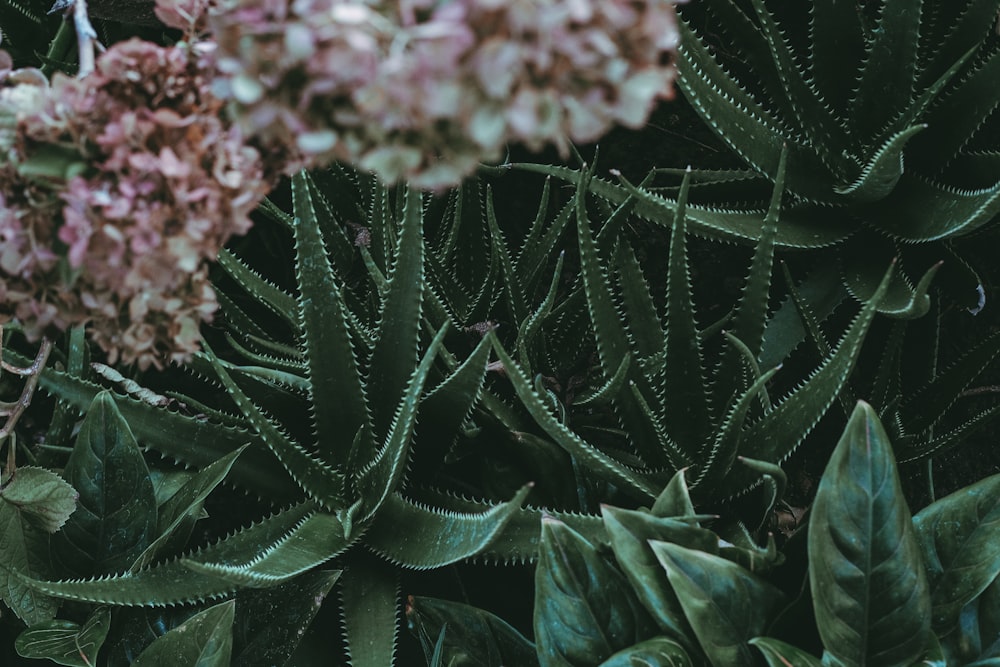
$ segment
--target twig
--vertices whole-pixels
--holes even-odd
[[[965,397],[986,394],[1000,393],[1000,385],[988,385],[984,386],[971,388],[964,391],[959,394],[960,397]]]
[[[0,407],[0,415],[8,416],[6,422],[0,430],[0,444],[12,434],[17,422],[26,408],[30,405],[31,399],[38,384],[40,376],[52,348],[52,341],[47,338],[43,338],[38,352],[32,364],[26,368],[13,367],[8,364],[3,364],[3,368],[26,378],[20,397],[16,402],[4,403]]]
[[[76,31],[79,53],[79,60],[78,77],[82,78],[94,71],[96,59],[95,55],[97,34],[89,19],[86,0],[74,0],[73,13],[73,18]]]

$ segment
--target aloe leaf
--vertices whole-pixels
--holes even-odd
[[[872,300],[866,304],[847,330],[836,349],[808,379],[762,418],[745,430],[739,452],[746,456],[772,462],[779,462],[793,452],[836,398],[844,386],[858,356],[862,343],[874,317],[877,306],[884,295],[894,267],[890,266]],[[754,482],[754,474],[741,466],[732,469],[723,486],[724,490],[736,492],[748,489]],[[811,419],[803,420],[801,415],[811,415]]]
[[[526,241],[518,261],[518,274],[525,276],[526,289],[533,289],[538,283],[546,264],[545,258],[559,251],[561,238],[564,231],[568,226],[575,210],[575,202],[570,201],[561,209],[544,234],[537,242],[534,247],[529,246]]]
[[[991,115],[1000,103],[1000,93],[994,83],[1000,75],[1000,52],[993,51],[972,73],[967,74],[930,108],[925,117],[929,129],[912,144],[915,158],[926,164],[935,165],[939,168],[952,160],[959,153],[969,140]]]
[[[995,331],[987,338],[979,343],[949,367],[940,373],[929,383],[920,388],[903,403],[900,410],[902,422],[911,432],[920,432],[934,424],[957,399],[961,393],[1000,353],[1000,332]]]
[[[565,252],[560,252],[548,291],[542,301],[536,309],[522,321],[519,327],[517,338],[518,359],[528,372],[533,372],[539,369],[544,353],[544,349],[539,349],[544,342],[544,337],[539,336],[544,319],[551,313],[562,274],[563,263]]]
[[[1000,184],[985,189],[969,191],[959,190],[904,173],[897,186],[890,195],[873,207],[872,224],[886,233],[908,242],[928,242],[968,234],[991,221],[1000,211]]]
[[[691,28],[685,22],[679,21],[681,40],[678,50],[678,83],[688,100],[709,127],[742,159],[760,174],[776,173],[782,151],[787,150],[789,154],[788,190],[808,199],[819,201],[829,200],[832,193],[833,176],[821,161],[815,151],[791,140],[770,115],[751,95],[726,73],[711,55]]]
[[[617,370],[600,386],[586,396],[575,398],[572,405],[577,408],[584,407],[596,407],[610,403],[619,396],[627,378],[631,367],[631,355],[626,355],[622,360]]]
[[[535,574],[535,598],[534,627],[540,667],[565,667],[578,664],[594,664],[606,659],[616,652],[652,635],[652,622],[621,574],[602,558],[590,542],[560,521],[545,516],[542,520],[542,532],[538,563]]]
[[[690,269],[687,253],[686,239],[688,215],[687,202],[691,178],[689,172],[684,175],[674,217],[667,262],[665,327],[663,352],[664,356],[660,401],[670,413],[671,418],[665,426],[669,435],[690,455],[699,447],[707,436],[706,430],[711,421],[702,355],[692,299]]]
[[[860,17],[856,6],[836,0],[815,0],[811,4],[810,29],[812,78],[822,98],[837,109],[843,115],[847,111],[864,51],[864,39]]]
[[[358,559],[345,570],[340,587],[341,608],[347,648],[351,667],[384,667],[393,665],[397,645],[399,606],[399,576],[397,571],[383,563]]]
[[[663,569],[649,545],[650,540],[662,540],[714,554],[718,554],[718,538],[710,531],[677,519],[657,517],[646,513],[602,506],[602,514],[615,557],[636,595],[658,626],[660,633],[675,641],[691,655],[700,656],[698,643],[685,616],[683,608]]]
[[[912,442],[905,442],[905,446],[900,447],[899,463],[907,463],[944,453],[956,446],[966,443],[971,436],[992,424],[994,420],[1000,416],[1000,404],[987,409],[965,420],[957,427],[927,440]]]
[[[249,294],[276,314],[293,327],[298,326],[297,307],[295,298],[266,280],[230,251],[224,248],[219,252],[217,260],[220,266]]]
[[[920,657],[931,628],[931,598],[920,548],[898,478],[891,444],[872,407],[860,401],[853,413],[820,481],[810,518],[808,540],[810,560],[809,575],[817,624],[826,651],[840,664],[891,665],[910,665]]]
[[[802,304],[806,305],[816,321],[821,322],[828,318],[838,306],[849,296],[843,285],[837,268],[830,263],[825,262],[809,273],[798,286],[789,285],[789,292],[797,292],[798,296],[791,295],[783,301],[781,306],[771,315],[765,328],[759,362],[762,367],[770,368],[782,363],[793,350],[805,339],[808,332],[808,325],[801,316]]]
[[[805,136],[827,165],[842,173],[852,164],[846,153],[846,134],[823,99],[819,97],[798,66],[796,58],[773,18],[761,0],[753,0],[752,4],[757,16],[761,31],[767,42],[782,85],[773,97],[786,97],[801,134]]]
[[[409,189],[406,196],[406,205],[395,254],[395,263],[389,275],[389,288],[382,305],[376,345],[372,353],[367,388],[372,417],[374,440],[378,442],[387,438],[397,406],[406,391],[413,368],[417,361],[424,276],[424,256],[422,236],[422,208],[420,191]]]
[[[92,667],[97,661],[97,655],[106,638],[111,622],[111,613],[108,607],[98,607],[82,625],[70,621],[55,619],[31,626],[17,637],[14,644],[16,652],[23,658],[47,659],[58,664],[73,667]]]
[[[911,0],[885,0],[871,40],[867,45],[859,81],[852,107],[851,130],[863,137],[868,137],[886,125],[900,109],[912,100],[916,74],[920,23],[922,14],[922,1],[916,4]]]
[[[505,527],[518,511],[530,491],[530,486],[525,486],[509,501],[493,506],[479,507],[486,510],[476,513],[443,511],[411,502],[395,494],[388,498],[363,539],[367,546],[391,562],[412,569],[429,569],[442,567],[474,556],[502,535]],[[398,529],[402,524],[408,527],[404,534]]]
[[[492,187],[488,187],[486,193],[486,200],[485,204],[487,224],[489,228],[492,246],[496,249],[500,265],[503,287],[506,297],[507,305],[515,321],[520,321],[525,317],[527,310],[526,299],[520,277],[516,270],[503,233],[498,226],[493,201],[493,192]]]
[[[132,564],[130,571],[135,572],[152,563],[169,545],[179,542],[177,536],[186,538],[202,510],[204,502],[208,496],[228,474],[238,456],[247,448],[244,446],[213,463],[195,474],[159,508],[157,528],[156,532],[158,536],[140,555]]]
[[[531,416],[554,441],[583,464],[597,477],[622,486],[630,493],[642,499],[649,500],[656,496],[655,488],[650,482],[635,474],[607,455],[584,441],[556,419],[535,391],[533,387],[520,368],[509,356],[494,335],[493,346],[518,396]]]
[[[840,256],[843,264],[844,284],[854,297],[863,302],[869,300],[877,289],[882,277],[879,266],[885,264],[897,251],[891,242],[869,239],[862,240],[860,236],[857,242],[846,244],[841,250]],[[878,311],[887,316],[899,319],[915,319],[923,316],[930,310],[930,297],[928,293],[931,282],[942,265],[938,262],[928,268],[921,277],[917,285],[913,286],[901,272],[895,273],[886,293],[880,302]]]
[[[947,34],[936,42],[933,52],[929,54],[928,61],[920,74],[922,81],[927,81],[930,77],[934,77],[957,61],[964,62],[963,55],[981,44],[991,31],[995,24],[997,9],[996,0],[970,0],[954,20],[946,26]]]
[[[803,650],[778,639],[766,637],[757,637],[750,640],[749,643],[759,649],[763,655],[769,667],[822,667],[822,661]]]
[[[242,390],[232,379],[220,361],[206,343],[204,347],[217,376],[222,382],[233,401],[249,421],[284,468],[301,488],[311,497],[328,507],[335,507],[341,502],[344,482],[343,473],[332,468],[296,443],[277,426],[271,420]]]
[[[53,414],[45,434],[44,442],[49,443],[69,442],[72,438],[72,433],[81,412],[70,403],[63,400],[57,400]],[[71,328],[67,337],[67,356],[66,369],[69,374],[84,378],[87,371],[87,362],[89,358],[89,351],[85,335],[85,325],[78,325]]]
[[[301,172],[291,180],[296,217],[294,226],[297,276],[301,297],[298,306],[299,323],[306,357],[311,398],[310,407],[321,454],[329,463],[338,464],[346,461],[352,441],[367,419],[366,395],[351,342],[344,304],[340,297],[339,285],[327,255],[323,236],[320,231],[314,203],[305,172]]]
[[[882,144],[852,183],[836,189],[837,194],[842,195],[852,202],[863,203],[877,201],[888,195],[899,181],[904,171],[904,161],[903,152],[910,140],[917,134],[925,129],[927,125],[915,125],[896,133]]]
[[[721,479],[731,470],[736,459],[743,431],[743,427],[746,416],[753,402],[763,392],[766,385],[782,367],[778,366],[757,378],[751,386],[739,396],[728,412],[704,458],[704,462],[698,465],[698,471],[692,482],[692,488],[697,487],[700,494],[704,491],[712,494],[716,482]]]
[[[234,643],[232,667],[270,667],[286,663],[298,645],[334,584],[341,575],[341,570],[318,570],[302,574],[280,585],[263,589],[245,589],[238,592],[233,631]]]
[[[681,645],[665,637],[656,637],[642,642],[620,651],[601,663],[598,667],[694,667],[695,663]]]
[[[256,550],[244,554],[240,560],[229,558],[218,561],[203,554],[180,559],[180,563],[191,571],[228,581],[240,586],[268,586],[281,583],[326,562],[344,552],[354,542],[339,518],[330,513],[318,512],[312,514],[279,539],[268,545],[259,545]],[[246,557],[256,553],[248,561]]]
[[[193,570],[177,560],[131,573],[81,580],[45,581],[20,574],[16,576],[33,591],[70,600],[120,606],[162,606],[203,601],[225,595],[239,587],[229,579]],[[247,554],[252,554],[283,538],[316,510],[312,504],[302,504],[240,531],[210,546],[191,554],[188,558],[208,562],[238,564],[245,562]]]
[[[496,665],[515,665],[519,667],[539,667],[534,645],[521,634],[500,618],[486,611],[469,605],[427,597],[409,596],[406,608],[407,624],[424,646],[426,654],[433,638],[440,637],[439,665],[463,665],[467,667],[492,667]],[[427,655],[429,665],[433,665],[432,655]]]
[[[658,313],[649,290],[649,286],[644,276],[630,244],[622,239],[618,247],[616,255],[616,265],[622,297],[623,309],[627,316],[630,335],[635,351],[643,357],[650,357],[664,348],[664,334]]]
[[[172,667],[180,664],[195,667],[228,667],[231,663],[232,641],[232,628],[235,602],[231,600],[218,604],[199,613],[155,640],[143,652],[133,664],[133,667]]]
[[[346,178],[338,178],[333,168],[314,172],[302,171],[292,176],[293,188],[297,185],[307,188],[312,201],[318,229],[323,237],[333,263],[340,275],[344,275],[354,260],[356,255],[354,246],[363,247],[363,242],[349,239],[345,230],[345,222],[359,219],[363,211],[357,204],[351,201],[359,186],[355,183],[345,184]],[[336,199],[338,205],[348,210],[335,211],[330,198]],[[289,228],[294,230],[295,219],[291,218]],[[295,205],[295,195],[293,189],[293,209]]]
[[[372,461],[360,471],[355,485],[360,496],[361,512],[359,520],[364,522],[376,514],[384,501],[399,485],[405,473],[420,399],[428,374],[442,344],[448,328],[447,321],[434,338],[419,364],[414,370],[393,418],[385,443]]]
[[[55,556],[71,573],[84,576],[112,572],[127,568],[157,536],[157,506],[149,471],[128,424],[122,416],[110,392],[102,391],[95,398],[80,429],[75,446],[64,471],[64,476],[79,494],[78,508],[54,539],[53,550]]]
[[[417,413],[417,422],[430,437],[422,438],[415,463],[420,466],[436,466],[440,464],[460,430],[462,424],[469,416],[480,397],[485,379],[487,364],[491,348],[489,340],[484,337],[469,356],[441,382],[421,399]]]
[[[696,637],[713,667],[750,667],[756,664],[754,655],[748,643],[750,639],[761,634],[784,602],[784,594],[763,579],[740,566],[718,556],[663,541],[651,541],[650,546],[663,567]]]
[[[935,631],[942,637],[954,629],[959,620],[961,609],[973,600],[995,580],[1000,572],[1000,555],[994,547],[1000,533],[1000,476],[995,475],[962,489],[934,503],[917,514],[913,519],[917,540],[922,550],[931,592],[932,622]]]

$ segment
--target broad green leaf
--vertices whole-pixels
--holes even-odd
[[[507,623],[493,614],[481,609],[464,604],[429,597],[409,596],[406,610],[407,625],[425,647],[430,647],[433,638],[442,637],[439,652],[441,665],[460,667],[494,667],[498,665],[510,665],[520,667],[539,667],[534,645]],[[431,666],[433,655],[426,655]]]
[[[75,509],[78,495],[72,486],[56,474],[46,469],[32,466],[23,466],[16,469],[0,488],[0,498],[16,507],[28,521],[44,532],[53,533],[63,526]]]
[[[157,536],[157,509],[155,496],[147,465],[129,426],[121,414],[111,393],[104,390],[96,396],[82,424],[72,453],[65,467],[64,476],[79,494],[78,506],[60,533],[53,538],[53,554],[70,572],[82,576],[120,571],[129,567]]]
[[[686,468],[676,472],[668,483],[657,497],[650,511],[654,516],[665,517],[690,517],[695,515],[695,511],[686,481]]]
[[[195,615],[176,628],[157,638],[134,662],[133,667],[177,667],[181,665],[188,667],[229,667],[231,662],[232,642],[232,629],[235,601],[230,600],[211,607]]]
[[[49,572],[48,542],[45,533],[33,525],[15,506],[5,502],[0,502],[0,599],[23,621],[29,626],[53,619],[59,606],[57,601],[29,587],[17,573],[22,573],[30,576],[45,577]]]
[[[681,645],[667,637],[655,637],[618,652],[600,664],[599,667],[694,667],[695,663]]]
[[[233,631],[234,641],[232,667],[271,667],[285,664],[298,645],[340,574],[340,570],[314,570],[300,575],[280,585],[262,589],[245,589],[238,592]]]
[[[983,667],[1000,663],[1000,580],[994,580],[984,591],[962,608],[959,617],[959,622],[955,630],[941,637],[940,646],[947,657],[949,665],[965,665],[972,664]]]
[[[759,649],[763,655],[769,667],[822,667],[822,661],[805,651],[778,639],[765,637],[752,638],[749,643]]]
[[[994,475],[937,501],[920,512],[912,520],[923,556],[931,593],[933,627],[939,635],[944,636],[958,624],[961,610],[987,588],[1000,575],[1000,554],[995,547],[1000,537],[1000,475]]]
[[[669,541],[689,548],[718,554],[718,538],[710,531],[677,519],[657,517],[646,513],[602,506],[602,514],[616,560],[639,599],[659,627],[660,633],[677,642],[692,655],[697,655],[698,645],[676,594],[671,586],[663,569],[649,545],[650,540]]]
[[[97,664],[97,655],[107,636],[111,621],[111,610],[106,607],[100,607],[88,617],[83,625],[69,621],[56,619],[31,626],[16,638],[15,649],[19,655],[26,658],[47,659],[59,664],[71,667],[92,667]]]
[[[872,667],[909,666],[921,656],[930,629],[931,598],[920,550],[896,470],[891,444],[872,407],[859,401],[820,481],[810,518],[808,540],[810,560],[809,576],[818,628],[827,653],[842,664],[862,664]]]
[[[340,591],[342,619],[351,667],[382,667],[393,664],[396,649],[399,620],[399,571],[384,563],[356,559],[346,569],[341,580]]]
[[[651,547],[666,573],[695,635],[713,667],[751,667],[756,664],[756,658],[747,641],[759,635],[774,618],[784,601],[784,596],[778,589],[744,568],[718,556],[661,541],[652,541]]]
[[[654,634],[654,626],[646,611],[632,592],[625,578],[603,559],[592,544],[565,524],[551,517],[543,517],[541,542],[535,576],[534,628],[540,667],[572,667],[595,664]]]
[[[185,542],[195,521],[201,518],[205,499],[226,476],[239,455],[245,450],[245,446],[222,458],[190,477],[159,509],[157,537],[134,562],[129,571],[135,572],[153,562],[159,553],[172,544],[179,544],[183,537]]]
[[[395,494],[388,497],[363,538],[367,546],[391,562],[404,567],[416,569],[439,568],[476,555],[502,534],[505,527],[518,511],[531,488],[526,485],[509,501],[493,506],[486,506],[478,513],[444,511],[416,504]],[[405,531],[400,531],[400,526],[407,526]]]

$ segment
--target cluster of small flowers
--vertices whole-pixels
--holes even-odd
[[[674,74],[670,61],[678,41],[673,0],[222,0],[209,16],[209,29],[218,46],[215,93],[234,102],[238,121],[266,154],[285,164],[289,170],[336,160],[354,163],[390,182],[404,179],[417,187],[436,189],[454,185],[483,162],[501,159],[505,143],[513,140],[534,149],[553,144],[565,153],[570,142],[594,141],[616,123],[631,127],[642,126],[657,99],[671,97]]]
[[[0,55],[0,60],[0,209],[0,324],[16,318],[33,340],[86,321],[91,336],[108,354],[111,361],[136,362],[141,368],[187,358],[198,348],[200,323],[210,320],[217,306],[205,265],[231,236],[250,229],[249,214],[264,195],[268,185],[257,150],[247,147],[239,130],[222,118],[222,102],[211,94],[210,53],[195,46],[161,47],[138,39],[115,44],[99,58],[95,72],[78,80],[57,74],[49,84],[37,70],[10,71],[10,58]]]

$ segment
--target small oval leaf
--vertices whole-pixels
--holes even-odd
[[[232,648],[232,629],[235,601],[230,600],[211,607],[197,614],[152,642],[134,663],[132,667],[176,667],[181,664],[187,667],[229,667]]]

